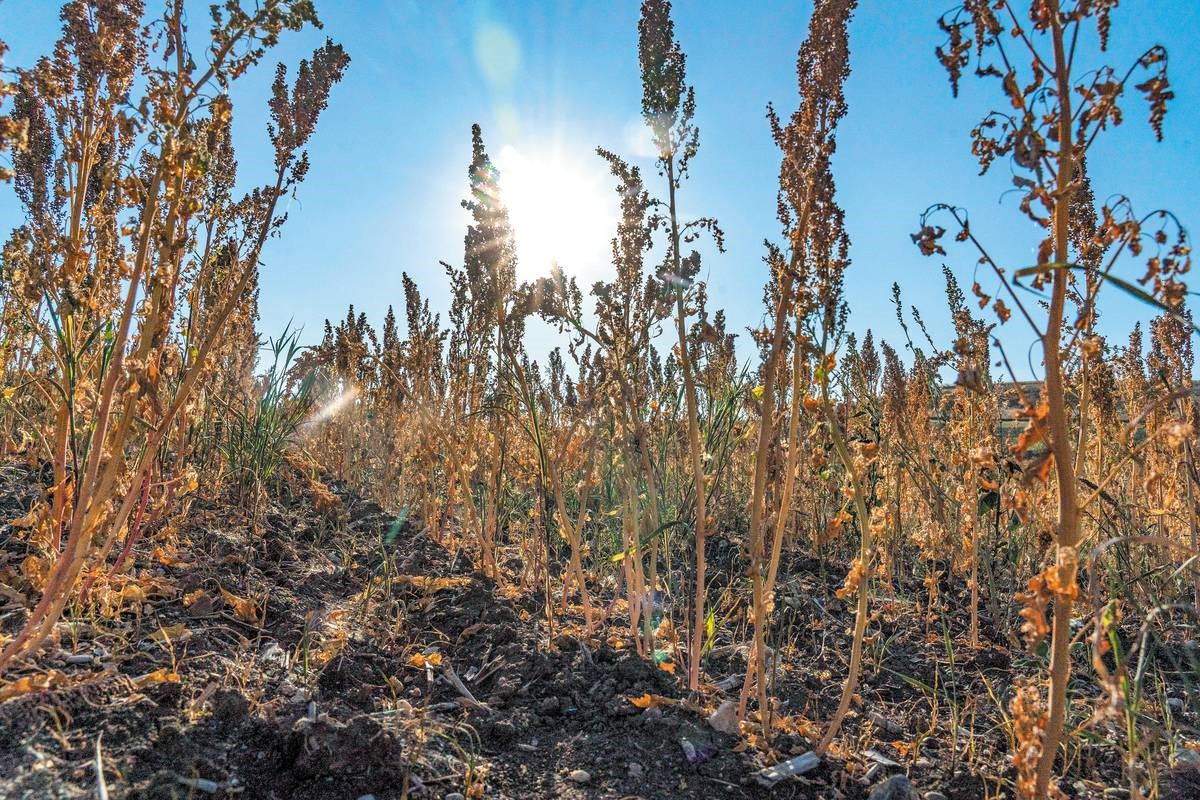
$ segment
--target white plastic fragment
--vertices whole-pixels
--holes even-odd
[[[761,769],[755,773],[755,778],[760,785],[770,788],[784,779],[804,774],[814,769],[821,763],[821,759],[812,750],[801,755],[767,768]]]
[[[878,751],[874,749],[869,749],[863,753],[864,756],[874,762],[888,768],[900,768],[902,765]]]
[[[177,776],[177,781],[183,785],[196,790],[210,794],[214,794],[220,791],[221,787],[219,783],[208,779]]]

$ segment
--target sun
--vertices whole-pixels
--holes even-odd
[[[546,276],[555,262],[568,274],[578,277],[597,277],[609,261],[610,243],[616,227],[616,194],[604,183],[605,173],[598,167],[592,170],[558,150],[524,153],[511,145],[505,145],[494,162],[500,174],[501,195],[509,213],[518,255],[518,276],[523,279]]]

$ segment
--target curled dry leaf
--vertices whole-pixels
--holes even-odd
[[[161,627],[147,637],[149,640],[165,644],[175,644],[187,641],[192,635],[191,631],[182,623],[177,623],[167,627]]]
[[[151,672],[131,679],[132,683],[139,689],[158,684],[170,682],[175,683],[179,682],[180,677],[177,673],[166,668],[160,668]]]
[[[63,685],[67,680],[67,676],[59,670],[51,670],[47,672],[34,675],[25,676],[0,687],[0,702],[27,694],[48,690]]]
[[[252,601],[232,593],[222,587],[220,591],[222,596],[232,609],[235,615],[243,621],[256,625],[261,624],[261,616],[259,607]]]

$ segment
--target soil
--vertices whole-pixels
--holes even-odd
[[[68,616],[44,655],[5,676],[11,682],[29,678],[40,688],[0,701],[0,798],[97,798],[99,763],[108,798],[246,797],[306,800],[424,798],[864,798],[891,774],[906,773],[922,795],[936,790],[949,800],[1004,796],[1003,784],[1012,777],[996,703],[1026,665],[985,624],[986,645],[976,650],[954,646],[963,621],[934,624],[902,601],[879,600],[860,697],[842,736],[854,749],[831,753],[816,770],[766,789],[755,782],[755,771],[809,750],[819,730],[802,720],[826,720],[838,701],[850,615],[831,593],[845,566],[797,558],[784,567],[774,672],[784,730],[768,744],[716,732],[706,717],[723,700],[736,700],[745,666],[744,630],[723,632],[706,661],[708,691],[689,698],[682,663],[676,675],[637,654],[618,604],[601,638],[585,636],[576,606],[547,626],[542,595],[499,588],[474,570],[465,553],[433,542],[416,520],[397,521],[378,506],[332,485],[342,507],[333,514],[299,482],[273,495],[253,523],[230,497],[197,498],[177,530],[152,532],[139,547],[141,597],[114,613],[80,608]],[[1079,754],[1093,780],[1063,784],[1069,797],[1098,797],[1121,781],[1120,752],[1100,742]],[[40,477],[20,464],[0,468],[0,519],[14,519],[30,508]],[[19,585],[25,542],[7,525],[0,529],[0,584]],[[0,633],[18,630],[36,593],[0,598]],[[717,544],[714,591],[738,575],[737,547]],[[1175,724],[1194,722],[1184,711]]]

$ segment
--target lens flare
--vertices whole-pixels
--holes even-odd
[[[308,426],[330,419],[335,416],[358,397],[360,392],[357,386],[350,386],[317,410],[313,414],[303,425]]]

